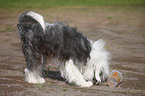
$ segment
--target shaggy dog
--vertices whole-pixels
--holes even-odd
[[[110,57],[108,52],[104,49],[105,42],[101,39],[97,41],[93,42],[89,40],[82,34],[77,31],[76,28],[73,28],[58,22],[56,23],[51,24],[44,21],[43,17],[39,14],[31,11],[27,11],[27,12],[22,13],[19,18],[19,22],[17,25],[18,34],[21,40],[22,46],[22,50],[26,60],[26,64],[27,68],[25,68],[25,76],[26,74],[25,81],[26,81],[30,83],[45,83],[45,81],[42,75],[42,72],[44,68],[46,61],[46,56],[50,59],[55,59],[59,61],[59,67],[61,74],[62,77],[65,78],[68,83],[72,83],[81,87],[89,87],[93,85],[93,81],[94,77],[97,81],[97,82],[101,83],[101,80],[105,80],[105,78],[107,78],[109,74],[109,61]]]

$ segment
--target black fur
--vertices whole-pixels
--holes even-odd
[[[46,60],[46,56],[50,58],[56,58],[63,62],[67,61],[67,60],[71,59],[75,62],[83,62],[84,64],[86,63],[88,58],[90,58],[90,54],[91,48],[90,43],[87,38],[76,30],[76,28],[73,28],[58,22],[53,24],[52,26],[50,25],[47,26],[44,34],[42,27],[37,21],[30,17],[26,15],[29,12],[26,12],[22,14],[19,19],[19,24],[17,25],[18,29],[18,33],[22,43],[22,50],[26,59],[27,67],[27,68],[31,70],[34,68],[40,67],[40,66],[42,67]],[[43,59],[42,57],[43,55]]]

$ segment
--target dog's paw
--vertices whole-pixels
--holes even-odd
[[[101,84],[101,81],[97,81],[96,84],[99,85]]]
[[[45,83],[45,79],[43,78],[36,78],[38,79],[34,78],[25,78],[25,81],[29,82],[27,83],[37,84],[41,84]]]
[[[41,84],[45,83],[45,79],[43,78],[39,78],[38,82],[37,83]]]
[[[101,80],[100,76],[96,76],[96,80],[97,80],[96,84],[99,85],[97,84],[101,84]]]
[[[36,72],[35,71],[33,72],[29,70],[26,68],[25,67],[25,71],[24,69],[25,73],[26,77],[25,75],[25,81],[28,81],[26,82],[35,84],[37,83],[40,84],[45,83],[45,79],[43,78],[41,77],[43,76],[41,76]]]
[[[93,83],[91,81],[87,81],[89,82],[86,82],[80,85],[82,87],[89,87],[93,86]]]

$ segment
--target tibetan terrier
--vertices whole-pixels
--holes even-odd
[[[104,49],[105,42],[104,41],[100,39],[100,40],[94,42],[90,40],[82,34],[78,32],[76,28],[70,27],[62,23],[58,22],[51,24],[44,21],[43,17],[39,14],[31,11],[28,11],[21,14],[17,25],[18,34],[21,40],[23,54],[24,54],[26,60],[26,64],[27,68],[25,68],[25,76],[26,74],[25,81],[26,81],[30,83],[45,83],[45,81],[42,75],[46,61],[46,58],[53,59],[55,59],[59,61],[59,67],[61,75],[68,83],[72,83],[81,87],[89,87],[93,85],[94,77],[97,82],[101,83],[101,81],[108,77],[109,73],[109,64],[110,56],[108,52]]]

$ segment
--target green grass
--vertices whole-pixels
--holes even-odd
[[[134,5],[136,6],[145,5],[145,0],[0,0],[0,8],[48,8],[52,7],[65,6],[134,6]]]
[[[68,89],[63,89],[64,92],[68,91]]]

